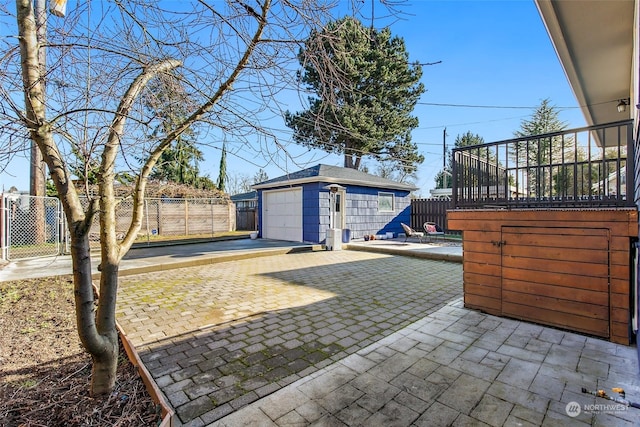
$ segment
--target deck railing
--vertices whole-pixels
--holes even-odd
[[[453,184],[452,198],[454,207],[459,209],[500,208],[584,208],[633,206],[634,154],[632,120],[606,124],[453,149]]]

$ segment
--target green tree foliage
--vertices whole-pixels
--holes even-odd
[[[218,190],[225,192],[225,185],[227,180],[226,161],[226,145],[227,144],[223,143],[219,168],[219,174],[216,186]]]
[[[362,157],[369,156],[379,161],[392,161],[406,174],[411,174],[424,159],[411,139],[411,131],[418,126],[418,119],[411,114],[420,96],[425,90],[423,84],[419,82],[423,71],[418,63],[410,64],[403,39],[392,36],[389,29],[378,30],[364,27],[358,20],[348,17],[330,23],[320,30],[312,32],[298,56],[301,65],[300,80],[314,95],[308,98],[309,109],[297,113],[285,112],[286,125],[294,130],[294,138],[297,143],[329,152],[345,154],[345,167],[359,169]]]
[[[566,128],[566,123],[561,121],[559,118],[559,112],[557,108],[551,104],[551,102],[548,98],[542,100],[530,119],[525,119],[521,121],[520,129],[514,132],[514,136],[518,138],[530,136],[539,135],[560,131]]]
[[[203,160],[203,154],[194,144],[194,143],[183,138],[178,138],[169,148],[163,152],[150,177],[152,179],[169,181],[182,184],[196,185],[199,177],[199,171],[198,162]]]
[[[526,166],[528,193],[540,196],[550,196],[563,191],[560,187],[568,185],[568,177],[565,172],[564,178],[556,177],[558,170],[554,170],[552,164],[561,161],[563,154],[563,148],[573,144],[567,138],[563,141],[561,136],[526,138],[565,130],[566,124],[559,119],[559,112],[549,99],[543,99],[530,119],[522,120],[520,129],[513,133],[516,138],[525,138],[524,140],[515,144],[512,155],[519,165]]]
[[[440,189],[445,188],[452,188],[452,176],[454,161],[452,152],[450,152],[447,161],[447,166],[437,174],[435,178],[436,188]],[[477,134],[473,134],[470,130],[465,133],[457,136],[454,143],[454,148],[457,148],[485,144],[484,138],[483,138]],[[485,150],[480,150],[481,152],[480,156],[487,158],[493,156],[493,155]]]
[[[198,148],[198,134],[191,125],[180,135],[173,142],[160,156],[150,176],[151,179],[166,181],[193,186],[198,188],[209,189],[216,188],[209,177],[200,175],[199,162],[204,160],[203,152]],[[150,89],[144,98],[145,105],[154,115],[159,122],[150,136],[150,140],[156,140],[164,136],[187,118],[196,107],[193,100],[188,96],[184,88],[180,82],[162,75],[150,82]]]

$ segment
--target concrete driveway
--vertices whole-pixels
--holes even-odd
[[[429,315],[462,295],[462,266],[458,263],[355,251],[307,251],[121,277],[118,299],[118,321],[139,352],[147,368],[175,410],[181,422],[190,426],[206,425],[360,350]]]

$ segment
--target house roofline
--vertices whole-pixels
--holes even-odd
[[[409,191],[414,191],[418,189],[418,187],[400,183],[395,184],[391,183],[386,183],[382,185],[379,183],[374,183],[361,180],[347,179],[337,178],[325,176],[315,176],[311,177],[308,177],[290,180],[261,184],[257,184],[251,187],[256,190],[262,190],[267,189],[293,187],[301,184],[316,183],[334,183],[344,185],[354,185],[366,187],[390,189]]]

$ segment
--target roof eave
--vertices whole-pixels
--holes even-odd
[[[257,184],[251,187],[257,190],[292,187],[303,184],[319,182],[325,183],[334,183],[344,185],[353,185],[366,187],[390,189],[406,191],[414,191],[419,188],[410,185],[399,183],[392,183],[384,184],[369,182],[361,180],[347,179],[322,176],[315,176],[313,177],[309,177],[291,180],[261,184]]]
[[[633,106],[634,97],[632,85],[634,61],[634,41],[638,23],[633,20],[636,14],[637,0],[626,1],[578,0],[573,1],[535,0],[535,3],[572,90],[579,104],[588,126],[609,123],[631,118],[633,107],[622,113],[617,111],[617,104],[622,99],[631,98]]]

